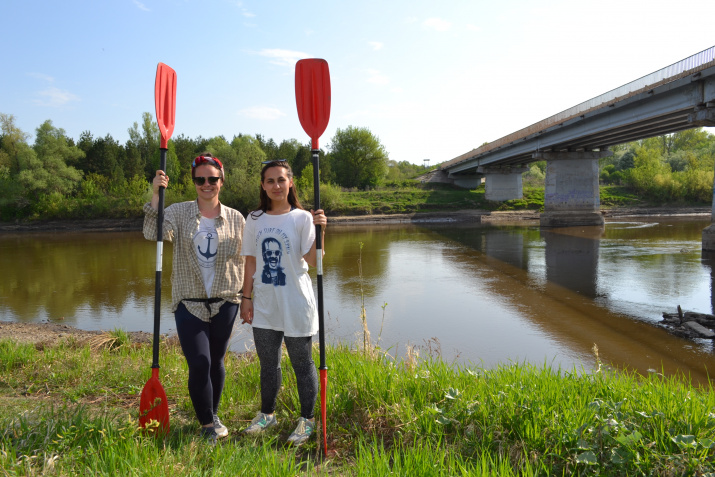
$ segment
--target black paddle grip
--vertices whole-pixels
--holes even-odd
[[[161,290],[161,278],[162,272],[159,260],[163,259],[158,251],[157,253],[157,266],[155,282],[154,326],[153,347],[153,357],[152,368],[159,368],[159,348],[160,326]],[[157,243],[163,243],[164,200],[164,187],[159,187],[159,194],[157,228]],[[160,152],[160,170],[165,172],[166,166],[166,161],[167,149],[161,147]]]

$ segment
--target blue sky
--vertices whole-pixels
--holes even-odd
[[[360,0],[259,1],[213,0],[5,0],[0,3],[4,42],[0,88],[0,112],[13,115],[18,126],[33,138],[36,127],[48,119],[75,139],[87,129],[96,137],[110,135],[123,144],[128,138],[127,130],[147,111],[154,115],[154,79],[158,62],[166,63],[178,73],[175,135],[231,138],[239,133],[309,142],[297,118],[294,94],[294,64],[300,58],[319,57],[329,62],[332,88],[331,120],[319,146],[327,147],[337,128],[367,127],[380,139],[391,159],[419,164],[443,162],[715,45],[715,35],[705,19],[714,17],[715,1],[693,0],[684,4],[662,1],[602,0],[480,1]]]

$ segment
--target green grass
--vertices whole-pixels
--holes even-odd
[[[343,215],[393,214],[479,209],[489,211],[498,210],[516,210],[529,209],[538,210],[543,208],[543,188],[524,188],[524,199],[502,202],[495,202],[485,199],[485,190],[483,186],[474,190],[467,190],[446,184],[416,184],[410,187],[382,188],[370,191],[350,191],[341,193],[340,204],[328,213]]]
[[[327,213],[341,215],[357,215],[411,213],[477,209],[489,211],[508,211],[529,210],[544,211],[544,187],[523,186],[523,198],[500,202],[486,200],[484,185],[472,191],[445,184],[416,184],[411,187],[404,186],[393,188],[383,188],[371,191],[356,191],[342,192],[340,196],[340,204]],[[622,186],[611,186],[601,185],[600,190],[600,202],[602,207],[632,207],[648,205],[631,190]]]
[[[279,396],[277,415],[280,425],[265,436],[250,439],[239,434],[259,408],[259,365],[253,353],[227,356],[227,379],[220,416],[231,431],[230,437],[211,448],[197,437],[198,430],[186,389],[186,366],[175,338],[162,342],[160,380],[170,399],[171,431],[165,439],[154,438],[137,428],[139,393],[150,375],[151,345],[125,344],[121,346],[68,343],[40,350],[8,341],[0,342],[3,371],[0,377],[0,467],[3,475],[377,475],[712,475],[715,471],[715,392],[693,386],[684,377],[665,377],[655,372],[645,377],[600,366],[593,373],[511,363],[493,369],[449,365],[435,356],[417,357],[417,349],[398,363],[375,347],[357,349],[347,345],[328,347],[328,455],[324,455],[316,438],[298,450],[284,444],[298,417],[299,401],[288,357],[284,357],[284,387]]]

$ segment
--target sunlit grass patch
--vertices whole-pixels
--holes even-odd
[[[691,475],[715,472],[715,392],[692,386],[684,377],[666,377],[656,372],[645,376],[600,365],[594,373],[509,362],[489,370],[475,366],[456,366],[440,361],[436,348],[421,357],[414,352],[409,359],[397,360],[370,342],[371,352],[365,352],[365,343],[328,346],[328,456],[323,455],[319,435],[297,450],[285,444],[299,414],[300,404],[288,356],[283,356],[284,382],[278,401],[279,426],[260,438],[246,438],[240,433],[260,407],[259,366],[253,353],[230,354],[226,361],[227,381],[219,413],[231,434],[213,448],[201,440],[186,386],[186,365],[179,347],[162,341],[160,380],[169,398],[171,430],[166,439],[157,439],[138,430],[138,394],[150,375],[151,345],[95,350],[87,343],[81,349],[63,345],[40,350],[6,341],[0,345],[3,364],[13,362],[0,378],[0,468],[9,475],[69,474],[233,475],[574,475]]]

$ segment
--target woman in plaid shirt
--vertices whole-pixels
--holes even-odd
[[[217,414],[225,379],[224,359],[241,300],[240,292],[243,280],[244,259],[240,254],[245,219],[237,210],[224,206],[219,200],[219,194],[224,181],[224,169],[219,159],[205,153],[192,162],[192,178],[196,188],[197,200],[172,204],[164,210],[163,239],[173,242],[172,277],[172,309],[175,315],[177,333],[189,368],[188,389],[197,418],[202,426],[201,435],[211,441],[228,435],[228,430],[221,422]],[[159,196],[159,187],[168,187],[169,177],[159,169],[153,181],[153,195],[150,203],[145,204],[144,236],[149,240],[156,240]]]

